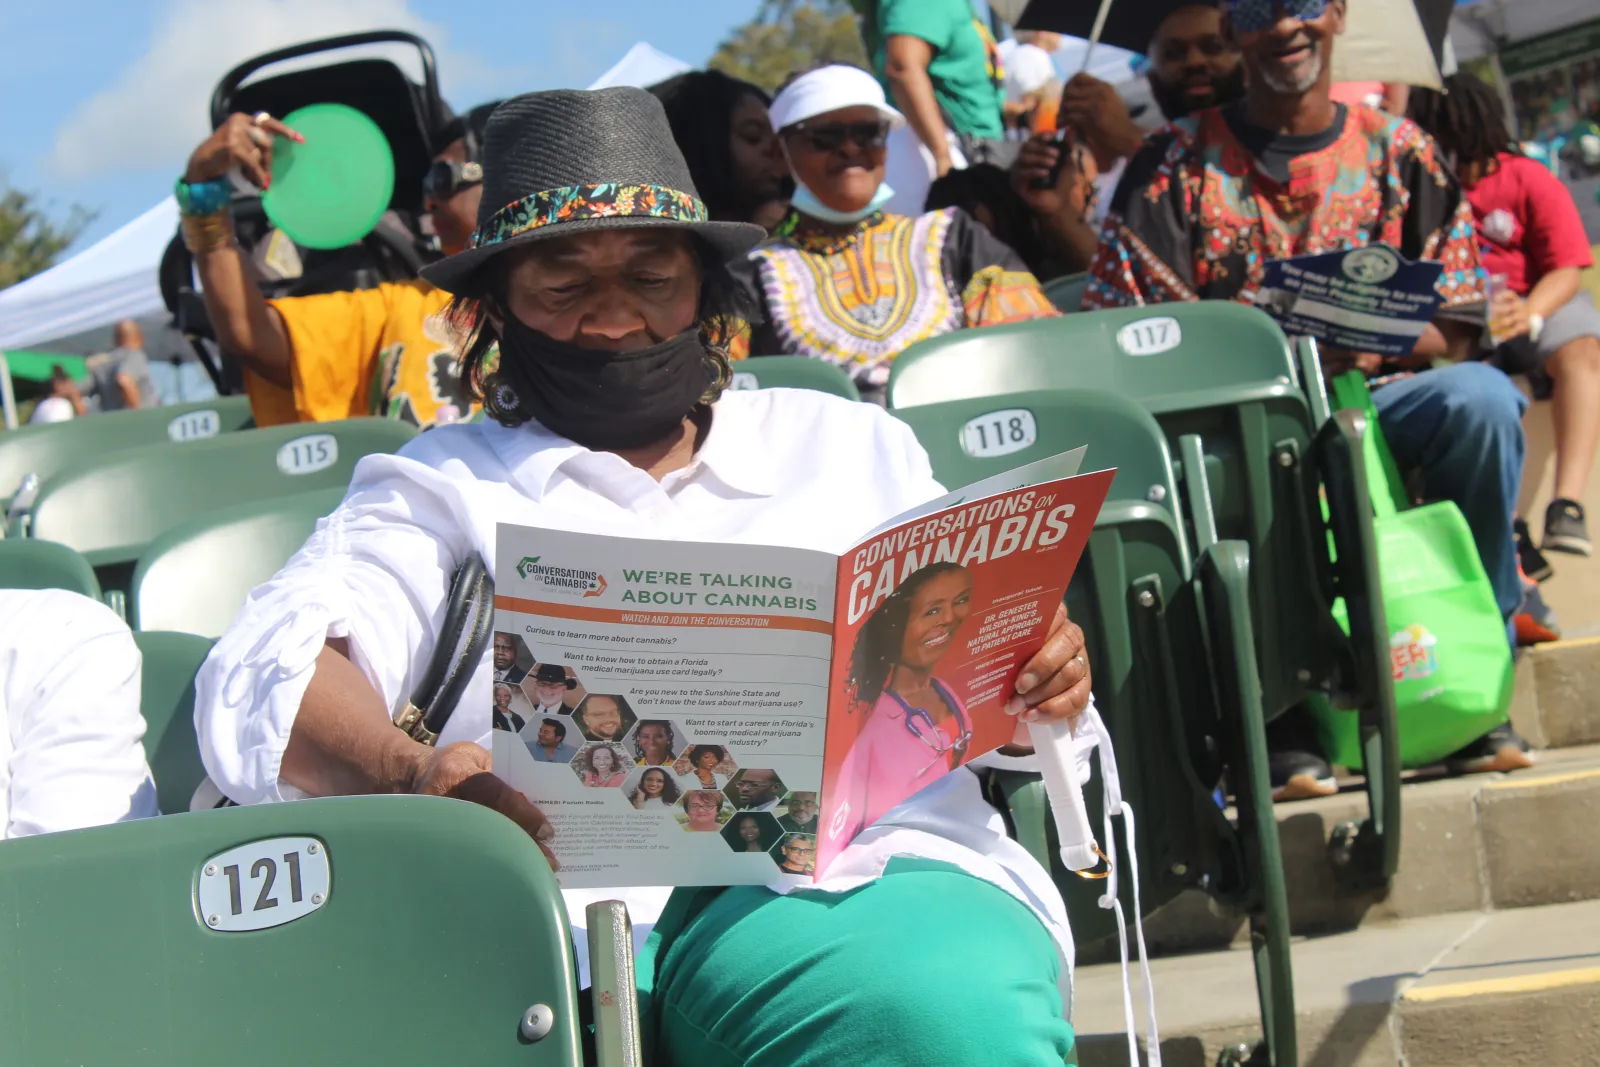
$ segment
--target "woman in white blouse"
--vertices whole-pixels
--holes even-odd
[[[142,656],[127,625],[109,608],[95,600],[63,590],[0,590],[0,838],[16,838],[159,815],[155,791],[142,742],[147,725],[140,711]]]
[[[842,552],[860,532],[942,492],[910,430],[878,408],[802,390],[723,391],[731,372],[722,346],[740,309],[720,265],[763,237],[753,225],[707,222],[658,102],[639,89],[534,93],[501,104],[486,128],[483,208],[470,250],[425,269],[427,279],[457,295],[456,324],[468,332],[463,374],[483,394],[488,420],[429,431],[394,455],[362,459],[345,500],[278,575],[256,591],[197,679],[197,723],[205,764],[216,785],[239,804],[345,793],[412,792],[460,797],[500,810],[545,845],[551,829],[535,805],[489,773],[491,662],[483,662],[435,748],[418,744],[391,724],[434,649],[452,570],[473,553],[492,561],[497,522],[638,537],[760,543]],[[1059,988],[1070,966],[1070,937],[1050,878],[1005,833],[968,774],[954,779],[882,852],[846,850],[837,865],[854,877],[815,889],[739,887],[662,921],[672,936],[638,966],[655,1062],[744,1062],[764,1056],[793,1067],[883,1062],[859,1033],[890,1026],[898,1058],[923,1064],[1060,1062],[1073,1043]],[[1011,709],[1025,718],[1074,718],[1088,705],[1089,681],[1080,632],[1061,614],[1042,652],[1023,668]],[[640,936],[657,920],[661,894],[621,888],[603,892],[629,902]],[[959,1012],[941,995],[904,997],[905,972],[963,991]],[[763,988],[780,1010],[748,1012],[744,995]],[[925,920],[939,938],[893,936]],[[899,874],[904,852],[933,861]],[[876,892],[829,894],[873,880]],[[819,1030],[794,1024],[809,1017],[837,1023]],[[944,900],[921,916],[929,893]]]

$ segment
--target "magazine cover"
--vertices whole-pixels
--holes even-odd
[[[957,505],[883,531],[840,560],[823,779],[823,835],[817,843],[818,874],[859,832],[921,788],[976,756],[1011,743],[1021,724],[1004,711],[1020,669],[1041,648],[1115,474],[1105,471]]]
[[[916,790],[972,757],[1010,742],[1017,722],[1003,710],[1018,668],[1040,646],[1113,476],[1110,471],[1028,485],[1029,478],[1076,469],[1081,449],[936,500],[871,535],[843,556],[782,547],[622,538],[503,525],[498,528],[492,753],[494,771],[540,807],[553,824],[562,886],[770,884],[788,877],[813,880],[856,832]]]

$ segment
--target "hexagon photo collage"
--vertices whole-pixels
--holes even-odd
[[[567,763],[585,787],[617,789],[635,810],[668,809],[685,832],[717,832],[732,851],[765,853],[783,873],[799,875],[813,871],[818,804],[815,791],[789,791],[775,770],[741,766],[723,739],[691,731],[673,716],[641,717],[623,695],[589,691],[574,670],[564,663],[541,660],[518,634],[496,632],[493,641],[494,692],[493,729],[517,733],[536,762]]]

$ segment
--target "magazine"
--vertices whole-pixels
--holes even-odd
[[[1041,647],[1116,472],[1078,473],[1082,448],[975,484],[912,510],[867,535],[843,555],[785,547],[610,537],[501,524],[498,530],[492,758],[495,772],[539,806],[552,823],[562,886],[767,884],[818,878],[853,837],[911,794],[970,759],[1014,741],[1019,721],[1003,711],[1021,667]]]

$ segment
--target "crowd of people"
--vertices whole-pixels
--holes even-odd
[[[493,560],[497,523],[627,536],[777,544],[839,552],[857,532],[942,492],[912,431],[877,406],[798,390],[728,391],[733,363],[782,353],[828,361],[880,402],[892,362],[914,343],[949,332],[1059,315],[1040,282],[1087,270],[1084,309],[1202,300],[1251,300],[1268,260],[1377,243],[1442,265],[1440,310],[1406,358],[1322,347],[1326,372],[1363,371],[1390,446],[1429,498],[1455,501],[1465,516],[1514,643],[1514,621],[1544,551],[1590,552],[1581,496],[1600,432],[1600,316],[1576,280],[1591,258],[1564,187],[1521,157],[1494,92],[1461,73],[1440,93],[1359,90],[1399,113],[1347,100],[1330,75],[1346,0],[1178,5],[1152,26],[1149,78],[1168,125],[1147,134],[1110,86],[1082,73],[1056,85],[1025,48],[1047,54],[1048,37],[999,48],[962,0],[883,0],[862,26],[873,70],[834,65],[798,72],[773,96],[719,72],[688,73],[652,89],[535,92],[472,109],[444,132],[424,190],[442,255],[413,282],[269,302],[258,288],[216,189],[230,170],[264,186],[274,140],[300,136],[272,115],[234,115],[193,152],[178,187],[183,229],[220,347],[241,365],[258,424],[384,414],[435,427],[395,455],[364,458],[342,504],[279,573],[255,591],[196,679],[196,721],[204,764],[217,789],[241,805],[349,793],[407,792],[463,797],[505,813],[547,851],[553,830],[534,802],[493,777],[484,740],[492,728],[536,731],[535,760],[571,762],[586,784],[617,788],[640,766],[633,806],[671,804],[680,788],[688,829],[723,828],[728,754],[716,745],[679,747],[664,719],[641,722],[632,756],[618,742],[635,717],[620,697],[590,694],[572,715],[574,678],[560,665],[518,666],[516,647],[499,639],[435,746],[420,745],[391,724],[433,651],[454,569],[474,554]],[[638,966],[657,1053],[669,1062],[857,1063],[860,1032],[890,1033],[907,1062],[1059,1063],[1070,1051],[1071,936],[1047,873],[1007,837],[972,776],[952,774],[890,811],[851,846],[849,887],[732,887],[677,915]],[[1016,683],[1017,742],[975,764],[1031,768],[1026,722],[1092,716],[1090,655],[1064,609]],[[1553,396],[1558,486],[1537,545],[1516,511],[1526,402],[1509,374],[1528,374]],[[1293,714],[1274,724],[1274,784],[1285,797],[1330,791],[1331,768]],[[811,868],[818,798],[797,793],[781,823],[784,871]],[[118,748],[119,777],[104,776],[107,819],[149,815],[148,773]],[[1508,770],[1529,763],[1524,742],[1502,726],[1456,755],[1461,770]],[[961,987],[965,1012],[907,1008],[900,973]],[[929,675],[920,687],[879,685],[885,700],[943,721],[949,698]],[[753,811],[777,803],[769,772],[746,771],[734,788]],[[659,897],[620,887],[642,929],[662,914]],[[928,901],[939,899],[945,937],[923,937]],[[902,953],[893,971],[880,966],[885,939]],[[65,825],[29,817],[21,833]],[[484,421],[450,426],[479,405]]]
[[[1386,439],[1427,498],[1455,501],[1467,520],[1513,642],[1556,635],[1523,608],[1531,583],[1551,576],[1545,551],[1590,552],[1582,496],[1600,429],[1600,318],[1577,279],[1591,257],[1569,193],[1552,175],[1521,156],[1495,93],[1469,74],[1454,74],[1444,94],[1392,85],[1331,82],[1331,55],[1345,12],[1340,0],[1296,5],[1300,18],[1229,14],[1210,2],[1170,6],[1152,28],[1147,60],[1151,93],[1169,126],[1147,134],[1111,85],[1082,73],[1056,83],[1049,35],[1028,34],[998,49],[961,0],[937,4],[883,3],[863,28],[875,70],[834,65],[794,74],[775,96],[717,71],[687,73],[653,88],[711,224],[759,226],[765,237],[730,256],[703,240],[695,254],[720,259],[705,300],[715,305],[716,347],[730,360],[781,354],[823,359],[848,373],[865,399],[881,401],[892,361],[914,343],[946,332],[1058,315],[1040,282],[1087,270],[1084,309],[1201,299],[1252,300],[1268,260],[1382,241],[1409,258],[1442,261],[1441,310],[1408,358],[1322,349],[1330,376],[1355,366],[1369,376]],[[533,420],[570,439],[569,415],[540,403],[548,378],[501,381],[479,299],[457,300],[427,279],[343,294],[264,302],[226,231],[186,222],[223,347],[246,367],[252,398],[266,422],[356,414],[377,389],[425,425],[436,410],[461,411],[480,392],[491,416]],[[446,255],[468,246],[482,197],[484,104],[463,119],[430,173],[426,195]],[[1537,541],[1526,517],[1513,515],[1523,475],[1525,399],[1508,374],[1527,375],[1537,396],[1551,397],[1556,431],[1556,490]],[[1336,788],[1307,716],[1295,712],[1276,722],[1272,741],[1276,783],[1284,797],[1326,793]],[[236,116],[195,152],[186,177],[199,182],[233,166],[261,174],[272,137],[293,134],[276,121]],[[1452,758],[1461,770],[1514,769],[1531,761],[1520,738],[1503,726]]]

